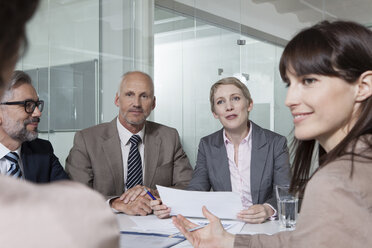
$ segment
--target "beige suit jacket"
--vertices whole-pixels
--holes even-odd
[[[41,185],[15,179],[0,175],[0,247],[25,248],[23,247],[38,248],[93,248],[110,247],[114,248],[119,246],[119,230],[115,217],[102,196],[80,184],[69,181],[60,182]]]
[[[350,177],[351,167],[350,156],[346,156],[325,166],[316,173],[309,182],[305,191],[304,199],[299,217],[298,223],[295,231],[291,232],[282,232],[276,235],[269,236],[265,235],[236,235],[234,247],[291,247],[296,248],[309,247],[359,248],[372,247],[372,161],[367,159],[355,158],[352,178]],[[360,148],[358,152],[372,157],[372,151],[363,151]]]
[[[66,161],[66,171],[72,179],[85,184],[103,194],[107,199],[112,197],[121,195],[124,190],[124,175],[123,162],[118,131],[115,117],[111,122],[102,124],[85,129],[76,133],[74,140],[74,145]],[[144,175],[144,185],[154,189],[156,184],[169,187],[184,188],[188,185],[192,175],[192,168],[186,155],[182,148],[179,138],[178,132],[174,129],[157,123],[146,121],[144,140],[144,158],[145,162]]]

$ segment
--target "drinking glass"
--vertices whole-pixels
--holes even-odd
[[[289,230],[294,230],[295,228],[298,215],[298,198],[294,195],[289,192],[289,186],[284,186],[276,185],[275,190],[276,188],[276,194],[278,206],[278,213],[280,225],[285,228]]]

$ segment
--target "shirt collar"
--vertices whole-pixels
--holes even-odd
[[[251,138],[252,128],[252,126],[249,120],[248,123],[250,127],[249,131],[247,135],[241,142],[241,144],[248,142]],[[232,144],[232,142],[227,138],[226,134],[225,129],[223,129],[223,133],[224,143],[225,145],[230,144]]]
[[[1,143],[0,144],[0,158],[2,158],[10,152],[12,151],[10,150],[5,146]],[[21,148],[21,146],[18,147],[20,148],[18,148],[14,151],[12,152],[16,152],[20,158]]]
[[[127,145],[129,142],[129,140],[133,134],[120,123],[119,118],[117,118],[117,127],[119,135],[119,138],[122,144]],[[141,139],[142,144],[143,143],[143,139],[145,131],[145,124],[144,127],[135,135],[139,135]]]

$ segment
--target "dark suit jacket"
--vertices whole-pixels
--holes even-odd
[[[58,159],[54,154],[53,148],[50,142],[46,140],[40,139],[36,139],[32,141],[22,143],[21,154],[22,161],[23,167],[23,172],[25,179],[37,183],[45,183],[58,180],[69,179],[66,173],[60,163]]]
[[[117,128],[117,118],[108,123],[104,123],[76,132],[74,140],[74,144],[66,161],[66,171],[72,179],[87,185],[104,195],[106,199],[120,195],[124,192],[124,177],[123,162],[119,136]],[[157,123],[146,121],[144,140],[144,158],[145,162],[144,175],[144,185],[154,189],[156,184],[168,187],[185,188],[188,184],[192,175],[192,168],[186,155],[182,148],[177,130]]]
[[[268,203],[276,209],[277,204],[274,188],[274,185],[290,185],[290,168],[288,151],[286,138],[280,135],[260,127],[251,121],[252,135],[251,170],[250,180],[251,182],[251,194],[253,204],[259,204]],[[212,188],[215,191],[232,191],[229,167],[227,153],[223,137],[223,129],[201,139],[200,141],[196,165],[193,175],[187,190],[208,191]]]

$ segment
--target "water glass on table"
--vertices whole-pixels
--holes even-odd
[[[284,186],[276,185],[275,190],[276,188],[276,194],[278,206],[278,213],[280,225],[288,230],[293,230],[295,229],[298,213],[298,197],[297,197],[289,192],[289,186]]]

